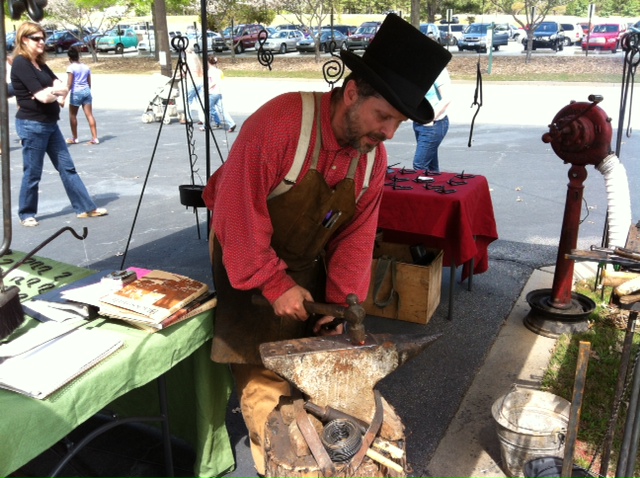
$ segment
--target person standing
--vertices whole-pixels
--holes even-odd
[[[22,144],[23,176],[20,190],[18,214],[22,225],[28,227],[37,226],[38,195],[39,183],[42,175],[45,152],[60,175],[67,195],[78,218],[83,218],[103,216],[107,214],[107,209],[97,208],[76,170],[65,141],[57,123],[59,119],[60,102],[68,93],[67,87],[46,64],[44,51],[45,43],[45,32],[41,25],[33,22],[25,22],[17,30],[11,77],[18,107],[15,120],[16,130]]]
[[[212,351],[213,361],[231,364],[244,421],[247,425],[255,467],[260,475],[265,473],[264,438],[267,418],[282,396],[291,396],[291,384],[263,366],[258,348],[261,343],[318,335],[336,335],[344,332],[342,323],[333,327],[333,316],[311,318],[304,308],[304,300],[345,305],[347,295],[354,292],[362,301],[367,295],[378,213],[387,169],[387,154],[383,142],[393,137],[401,123],[409,118],[424,123],[433,120],[433,109],[424,96],[452,55],[397,15],[389,14],[362,57],[344,49],[339,54],[351,72],[340,87],[325,93],[301,92],[285,93],[267,102],[245,121],[225,163],[210,178],[202,196],[213,217],[210,245],[216,291],[218,295]],[[260,292],[272,307],[253,306],[252,295]],[[410,49],[398,49],[399,44],[413,45]]]
[[[449,121],[447,113],[447,109],[451,102],[451,83],[450,76],[446,67],[440,74],[433,85],[426,94],[426,98],[432,106],[434,110],[434,120],[428,124],[413,123],[413,127],[417,144],[413,162],[413,168],[417,170],[423,170],[431,172],[440,172],[438,153],[438,148],[449,130]]]
[[[185,60],[189,73],[186,73],[184,79],[188,85],[186,98],[187,104],[185,108],[185,118],[180,121],[181,124],[192,123],[191,106],[196,101],[196,108],[198,112],[199,122],[202,124],[204,120],[204,113],[201,104],[203,93],[203,66],[199,56],[196,54],[192,45],[187,45],[185,52]]]
[[[92,136],[89,144],[99,144],[96,122],[92,112],[91,71],[89,67],[85,64],[80,62],[78,49],[72,48],[68,49],[68,56],[70,64],[67,69],[67,87],[69,91],[69,119],[72,137],[66,140],[67,144],[76,144],[79,142],[78,137],[78,124],[77,115],[81,106],[88,122]]]
[[[223,125],[226,127],[228,132],[233,133],[236,128],[236,124],[233,120],[228,111],[224,106],[222,96],[221,83],[224,76],[222,70],[218,66],[218,59],[213,55],[208,55],[208,66],[209,95],[210,113],[215,123],[216,127]]]

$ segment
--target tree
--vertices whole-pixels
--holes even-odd
[[[515,22],[519,24],[527,33],[527,52],[525,60],[528,64],[531,59],[531,55],[533,40],[533,33],[538,26],[542,23],[547,15],[552,14],[563,14],[569,1],[570,0],[524,0],[524,3],[520,0],[488,0],[503,13],[511,14]]]
[[[131,11],[131,4],[124,4],[118,0],[49,0],[46,9],[47,16],[59,22],[77,38],[82,41],[87,31],[102,31],[110,29],[119,23],[121,19]],[[87,44],[94,62],[98,61],[97,53],[91,44]]]
[[[312,28],[317,28],[314,38],[315,42],[315,57],[316,63],[320,61],[319,41],[322,28],[326,23],[327,18],[332,12],[333,5],[322,0],[287,0],[281,5],[284,9],[294,14],[298,23]]]

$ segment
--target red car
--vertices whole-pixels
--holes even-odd
[[[610,51],[615,54],[619,48],[621,36],[626,32],[626,25],[617,23],[604,23],[602,24],[598,24],[593,27],[589,35],[584,37],[582,44],[582,49]]]

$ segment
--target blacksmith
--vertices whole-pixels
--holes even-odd
[[[450,59],[450,53],[396,15],[388,15],[362,57],[344,50],[339,53],[351,72],[340,87],[326,93],[286,93],[266,103],[245,121],[224,165],[211,177],[203,197],[213,216],[211,240],[214,281],[218,296],[212,360],[231,364],[244,419],[249,431],[252,453],[258,473],[265,474],[263,439],[267,417],[277,404],[280,396],[290,395],[290,384],[261,365],[258,347],[261,343],[315,335],[343,333],[342,326],[325,331],[333,317],[310,318],[303,305],[304,300],[344,305],[347,294],[354,293],[362,300],[366,299],[378,212],[387,166],[387,154],[383,142],[393,137],[400,124],[408,118],[424,124],[433,120],[433,109],[424,96]],[[273,307],[253,306],[251,296],[261,293]]]

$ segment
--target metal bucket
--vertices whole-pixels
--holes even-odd
[[[566,400],[551,393],[534,390],[521,390],[515,389],[497,399],[492,406],[492,414],[495,421],[497,432],[501,447],[501,455],[504,469],[509,476],[516,477],[522,477],[525,463],[538,457],[562,457],[564,452],[564,440],[568,423],[571,404]]]
[[[524,476],[527,478],[561,478],[562,476],[563,459],[556,457],[540,457],[527,462],[524,466]],[[593,476],[585,469],[574,464],[573,463],[571,477],[574,478],[593,478]]]

